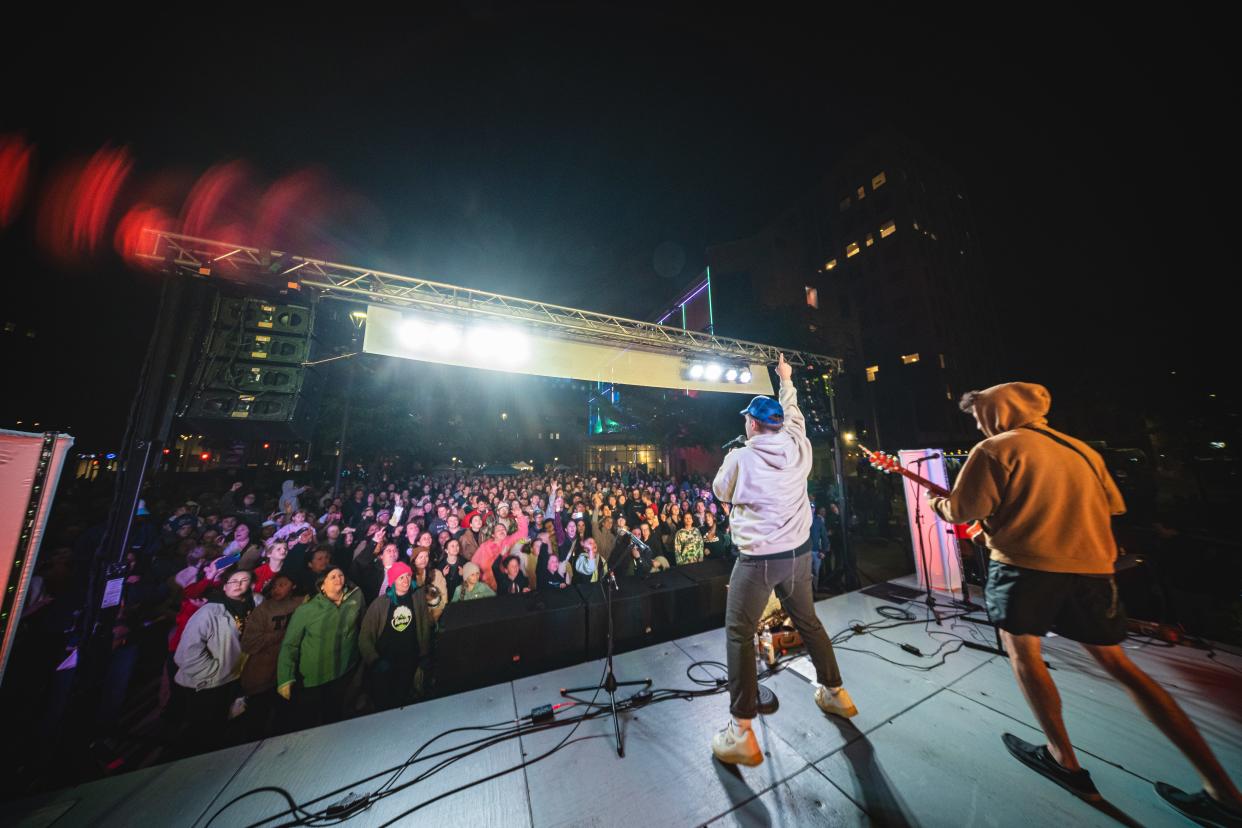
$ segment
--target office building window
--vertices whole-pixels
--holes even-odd
[[[873,191],[878,189],[886,183],[886,177],[885,172],[881,171],[872,178],[872,187]]]
[[[856,255],[860,252],[860,247],[857,242],[852,242],[847,246],[846,251],[847,259]]]
[[[881,238],[885,238],[894,233],[896,229],[895,221],[891,220],[882,225],[880,231]]]
[[[920,361],[920,357],[918,353],[914,353],[912,354],[902,355],[901,358],[902,363],[907,365],[916,363]]]
[[[875,382],[879,369],[878,364],[873,366],[870,366],[865,369],[866,373],[867,383]]]
[[[866,194],[865,186],[859,186],[856,192],[857,197],[860,201],[864,199]]]
[[[834,258],[826,263],[824,267],[824,271],[831,271],[835,269],[837,265],[837,259]]]
[[[816,288],[809,286],[805,286],[805,292],[806,304],[811,307],[818,309],[818,292]]]
[[[874,239],[873,234],[868,233],[865,238],[865,243],[868,248],[874,244]]]

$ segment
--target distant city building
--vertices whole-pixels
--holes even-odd
[[[887,450],[961,442],[970,438],[974,426],[955,407],[961,392],[997,381],[997,351],[1002,344],[986,288],[986,276],[967,192],[958,175],[911,142],[893,134],[871,138],[843,157],[820,184],[750,237],[708,248],[715,333],[844,357],[847,374],[836,382],[836,402],[844,430]]]

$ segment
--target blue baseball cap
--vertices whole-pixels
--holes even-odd
[[[779,402],[769,397],[763,396],[755,396],[748,406],[739,413],[750,415],[758,421],[767,425],[778,426],[783,424],[783,408]]]

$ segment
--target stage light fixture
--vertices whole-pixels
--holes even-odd
[[[407,347],[418,347],[423,344],[425,337],[424,327],[414,320],[406,320],[401,324],[400,331],[401,340]]]
[[[711,363],[705,368],[704,375],[707,380],[714,382],[719,380],[723,372],[723,368],[719,364]]]
[[[725,377],[727,381],[732,382],[736,381],[738,377],[738,372],[736,368],[731,368],[726,371]]]
[[[446,322],[441,322],[435,328],[432,335],[432,342],[435,349],[441,352],[451,351],[459,345],[462,337],[461,330],[456,326]]]
[[[510,328],[504,328],[499,331],[497,336],[498,344],[498,355],[504,361],[511,364],[522,362],[528,358],[530,349],[529,339],[520,331]]]
[[[695,363],[690,367],[689,374],[690,378],[697,380],[702,378],[704,374],[704,366],[699,363]]]
[[[739,382],[746,384],[750,383],[753,377],[752,372],[748,369],[743,369],[739,375]]]

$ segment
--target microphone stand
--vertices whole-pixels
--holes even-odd
[[[617,710],[616,691],[618,687],[643,685],[645,690],[640,692],[650,691],[653,681],[650,677],[643,680],[617,681],[614,672],[614,637],[611,592],[619,589],[616,580],[614,566],[608,565],[608,574],[599,581],[604,597],[606,614],[608,623],[607,632],[606,665],[605,678],[602,684],[575,688],[562,688],[559,693],[563,697],[568,697],[574,694],[603,689],[609,694],[611,715],[614,726],[618,757],[625,758],[624,743]],[[597,558],[597,566],[603,562],[603,558]]]
[[[925,545],[922,521],[922,504],[916,490],[915,506],[916,525],[918,536],[920,555],[923,570],[926,599],[925,603],[938,626],[944,626],[937,610],[932,591],[929,566]],[[914,460],[916,467],[930,458],[925,457]]]

